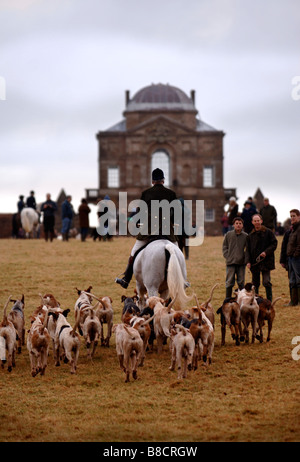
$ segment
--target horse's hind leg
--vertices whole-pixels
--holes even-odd
[[[165,300],[167,300],[169,297],[169,291],[170,290],[166,289],[162,291],[159,296]]]
[[[136,285],[137,294],[139,298],[138,303],[138,305],[140,309],[144,308],[145,302],[144,304],[145,296],[147,292],[146,288],[141,284],[137,282]]]
[[[151,286],[152,287],[148,287],[147,290],[148,297],[156,296],[156,297],[160,296],[157,287]]]

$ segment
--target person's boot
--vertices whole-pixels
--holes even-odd
[[[298,304],[299,299],[298,298],[298,294],[299,288],[295,287],[292,287],[291,290],[291,306],[297,306]]]
[[[271,303],[272,301],[272,287],[265,287],[266,293],[266,297]]]
[[[132,277],[133,273],[133,262],[134,260],[132,256],[130,256],[127,267],[124,274],[123,278],[117,278],[116,277],[115,282],[119,284],[125,289],[127,289]]]
[[[300,307],[300,287],[297,287],[297,305],[299,305]]]
[[[227,287],[226,290],[226,298],[231,298],[232,296],[232,287]]]
[[[293,288],[289,287],[290,299],[289,303],[283,305],[284,307],[291,306],[292,306],[292,289]]]

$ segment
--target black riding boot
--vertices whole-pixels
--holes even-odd
[[[124,274],[123,278],[117,278],[116,277],[115,282],[119,284],[126,290],[131,280],[133,273],[133,264],[134,258],[131,256],[130,256],[127,267]]]

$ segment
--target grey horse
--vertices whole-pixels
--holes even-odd
[[[170,296],[173,300],[176,296],[176,302],[173,309],[182,309],[187,302],[191,299],[185,292],[185,288],[189,285],[187,282],[187,273],[184,255],[178,246],[167,240],[156,240],[147,245],[137,256],[135,260],[133,269],[136,282],[136,287],[139,300],[139,307],[142,308],[145,306],[145,294],[149,297],[154,296],[159,296],[165,300]]]

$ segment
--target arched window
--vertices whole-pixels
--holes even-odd
[[[165,180],[165,186],[169,186],[170,184],[170,160],[169,156],[167,152],[163,150],[158,150],[152,154],[151,165],[151,173],[154,169],[159,168],[164,172]]]

